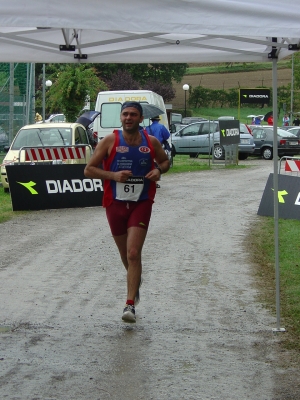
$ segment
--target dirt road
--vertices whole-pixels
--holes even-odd
[[[99,208],[53,210],[34,212],[1,225],[0,310],[0,398],[18,400],[78,399],[91,400],[232,399],[300,399],[299,370],[291,365],[283,368],[280,360],[290,355],[279,347],[280,336],[274,336],[272,330],[276,325],[275,319],[258,301],[247,253],[242,243],[249,227],[257,218],[257,209],[273,163],[258,159],[248,168],[235,170],[219,169],[205,172],[168,175],[163,177],[154,208],[152,220],[143,255],[144,265],[141,301],[137,308],[137,321],[135,325],[124,324],[121,319],[125,296],[125,275],[109,231],[104,210]]]

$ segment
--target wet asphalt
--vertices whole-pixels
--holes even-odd
[[[279,382],[288,385],[291,371],[283,371],[277,364],[277,343],[280,339],[271,332],[277,320],[258,300],[245,240],[249,227],[258,220],[257,211],[268,176],[272,169],[272,162],[259,160],[248,163],[249,168],[230,170],[218,167],[210,171],[164,175],[158,190],[150,227],[143,252],[143,282],[136,324],[126,324],[120,319],[126,298],[126,276],[111,236],[103,208],[90,208],[37,211],[17,218],[1,225],[0,300],[0,398],[29,400],[72,399],[103,400],[218,399],[282,399],[280,392]]]

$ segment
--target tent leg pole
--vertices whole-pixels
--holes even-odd
[[[275,265],[276,291],[276,318],[277,316],[276,328],[273,329],[273,332],[283,332],[286,330],[284,328],[280,328],[280,282],[279,259],[279,233],[278,222],[279,218],[278,195],[278,153],[277,130],[277,122],[278,118],[277,113],[278,109],[277,100],[277,58],[275,58],[271,61],[273,62],[272,71],[273,97],[273,150],[274,172],[273,176],[274,198],[274,231]]]

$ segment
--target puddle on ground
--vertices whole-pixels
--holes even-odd
[[[5,326],[1,325],[3,326],[0,325],[0,334],[2,333],[6,333],[11,331],[13,329],[9,326]]]

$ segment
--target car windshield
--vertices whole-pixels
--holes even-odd
[[[101,106],[100,123],[102,128],[121,128],[122,126],[120,119],[120,116],[122,103],[118,102],[111,102],[109,103],[103,103]],[[151,125],[150,119],[145,117],[141,125],[144,127]],[[142,103],[148,104],[147,102],[139,102]]]
[[[18,133],[12,145],[11,150],[18,150],[23,147],[27,146],[31,147],[42,146],[58,146],[67,145],[71,143],[71,128],[41,128],[21,129]]]

